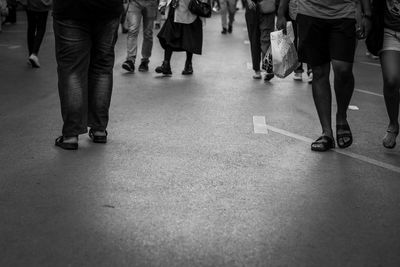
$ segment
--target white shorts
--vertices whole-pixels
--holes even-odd
[[[397,32],[387,28],[385,28],[384,31],[384,37],[383,44],[382,48],[380,52],[385,51],[391,50],[392,51],[399,51],[400,53],[400,32]]]

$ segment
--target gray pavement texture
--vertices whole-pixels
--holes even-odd
[[[291,76],[283,80],[275,78],[268,83],[251,79],[252,71],[247,68],[250,56],[243,11],[238,11],[232,35],[221,36],[219,14],[208,20],[204,29],[204,55],[193,57],[194,76],[181,76],[185,57],[184,53],[174,53],[172,59],[173,76],[168,78],[157,75],[153,69],[162,62],[162,50],[156,38],[149,73],[127,74],[120,68],[125,56],[126,36],[120,35],[116,48],[115,76],[108,145],[93,144],[86,135],[80,136],[80,149],[74,152],[61,150],[53,145],[54,140],[61,132],[61,121],[51,20],[40,54],[42,68],[32,69],[26,65],[25,15],[19,11],[17,24],[4,27],[0,38],[0,266],[400,266],[400,148],[385,150],[380,142],[388,123],[381,91],[382,83],[379,63],[365,57],[364,45],[359,43],[354,70],[357,90],[352,101],[360,110],[349,110],[349,119],[355,138],[354,144],[345,151],[355,157],[334,152],[312,153],[308,142],[271,131],[266,134],[254,134],[252,116],[265,116],[267,124],[307,138],[316,139],[321,132],[311,95],[311,86],[305,82],[294,82]],[[370,159],[379,164],[372,164],[364,159]]]

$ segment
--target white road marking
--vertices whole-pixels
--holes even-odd
[[[313,140],[309,138],[274,127],[265,123],[265,116],[253,116],[254,132],[258,134],[260,130],[264,132],[268,133],[268,130],[285,136],[309,143],[313,142]],[[400,167],[375,160],[371,158],[361,155],[350,152],[346,150],[333,149],[334,152],[356,159],[388,170],[398,173],[400,173]]]
[[[254,132],[257,134],[268,134],[268,131],[267,126],[265,120],[265,116],[253,116],[253,120]]]
[[[370,65],[378,67],[382,67],[381,66],[379,63],[375,63],[360,61],[362,62],[358,62],[362,64]]]
[[[6,44],[0,44],[0,47],[7,47],[9,49],[14,49],[19,48],[22,46],[20,45]]]
[[[362,93],[363,93],[375,96],[382,97],[384,96],[381,94],[376,93],[365,90],[359,89],[355,89],[355,91]]]
[[[22,47],[19,45],[13,45],[8,47],[10,49],[16,49]]]

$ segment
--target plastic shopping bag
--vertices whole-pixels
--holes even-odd
[[[284,78],[290,74],[298,65],[298,58],[296,49],[294,43],[294,35],[293,28],[291,22],[288,22],[287,27],[287,34],[284,34],[282,30],[271,32],[270,36],[271,38],[271,50],[273,66],[273,71],[276,76],[280,78]]]

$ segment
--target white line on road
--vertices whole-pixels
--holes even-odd
[[[375,96],[382,97],[384,96],[381,94],[376,93],[365,90],[359,89],[355,89],[355,91],[362,93],[363,93]]]
[[[253,116],[253,120],[254,128],[255,133],[268,133],[268,130],[277,133],[305,142],[310,143],[314,141],[309,138],[277,128],[266,124],[265,121],[265,116]],[[368,157],[356,154],[345,150],[332,149],[337,153],[359,160],[391,171],[398,173],[400,173],[400,167],[375,160]],[[265,132],[259,132],[261,130]]]
[[[374,63],[362,61],[358,63],[369,65],[370,65],[378,67],[380,67],[382,66],[378,63]]]
[[[6,44],[0,44],[0,47],[7,47],[9,49],[16,49],[21,47],[21,45]]]

